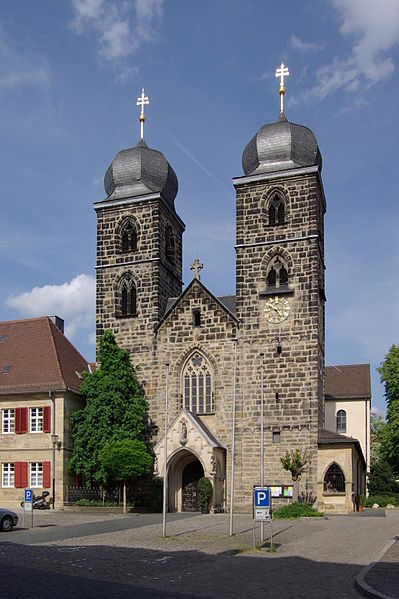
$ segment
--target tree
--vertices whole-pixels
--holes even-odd
[[[70,471],[83,475],[91,482],[103,483],[107,475],[99,458],[99,453],[106,443],[125,439],[146,441],[146,418],[148,406],[144,396],[144,391],[138,380],[130,361],[130,357],[127,351],[119,348],[112,331],[105,331],[99,342],[98,360],[99,366],[95,372],[86,374],[81,390],[86,402],[85,408],[72,414],[71,420],[72,434],[74,445],[73,455],[68,465]]]
[[[109,479],[123,482],[123,513],[126,514],[126,481],[131,480],[149,472],[153,461],[152,456],[150,455],[144,442],[137,439],[133,440],[127,439],[117,441],[112,441],[105,444],[99,452],[98,457],[107,482]]]
[[[293,501],[296,502],[298,501],[299,491],[299,482],[301,478],[302,473],[305,472],[306,468],[309,458],[309,453],[305,451],[303,453],[297,448],[294,453],[291,449],[291,453],[287,450],[284,456],[280,460],[282,465],[285,470],[290,471],[293,483]]]
[[[370,419],[370,462],[372,463],[378,460],[380,456],[380,452],[381,440],[383,432],[385,426],[385,422],[382,416],[376,414],[372,412]]]
[[[384,496],[394,494],[399,492],[399,485],[397,482],[392,468],[388,462],[381,458],[371,462],[370,471],[368,475],[368,491],[371,496],[376,495]]]
[[[387,413],[386,424],[381,433],[381,442],[380,453],[381,457],[389,463],[396,474],[399,474],[399,346],[392,345],[384,361],[378,370],[380,374],[381,380],[385,385],[385,396],[387,404]]]

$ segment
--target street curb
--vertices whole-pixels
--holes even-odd
[[[359,573],[356,577],[354,585],[357,590],[366,597],[370,599],[394,599],[389,595],[378,591],[365,582],[365,578],[370,570],[378,563],[398,539],[395,536],[385,548],[381,551],[376,560],[372,562]]]

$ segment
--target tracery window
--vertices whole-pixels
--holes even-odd
[[[288,272],[286,268],[278,256],[271,262],[267,275],[267,288],[288,288]]]
[[[214,412],[212,397],[212,378],[209,366],[205,358],[199,352],[195,352],[188,361],[185,366],[183,373],[184,403],[184,407],[195,414],[205,414]]]
[[[135,228],[131,222],[127,220],[127,222],[122,229],[121,234],[122,252],[125,253],[137,250],[137,232]]]
[[[338,410],[336,417],[336,429],[338,433],[346,433],[346,411],[344,410]]]
[[[136,304],[137,300],[136,293],[136,287],[133,280],[129,277],[127,277],[122,281],[120,291],[121,297],[120,314],[122,317],[135,316],[136,314]]]
[[[283,201],[281,197],[276,194],[271,201],[269,205],[268,218],[269,216],[269,225],[277,225],[284,224],[285,220],[285,206]]]
[[[335,463],[333,463],[326,472],[324,479],[324,493],[340,493],[345,492],[345,480],[343,472],[341,468]]]

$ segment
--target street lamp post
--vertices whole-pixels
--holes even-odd
[[[165,392],[165,413],[164,436],[164,458],[163,481],[163,514],[162,535],[164,539],[166,536],[166,520],[167,498],[167,438],[168,416],[168,384],[169,368],[169,364],[167,361],[165,364],[165,379],[166,383]]]

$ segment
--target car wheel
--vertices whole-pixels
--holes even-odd
[[[3,518],[0,525],[0,528],[2,532],[7,532],[12,530],[13,526],[13,521],[11,517],[6,515]]]

